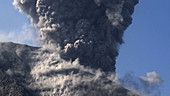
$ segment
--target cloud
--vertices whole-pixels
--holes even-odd
[[[160,96],[161,93],[160,92],[159,87],[162,85],[163,81],[161,77],[155,72],[150,72],[146,74],[148,76],[146,77],[140,77],[140,79],[144,87],[144,91],[147,93],[151,94],[152,92],[153,96]]]
[[[160,76],[155,72],[149,72],[148,74],[147,72],[147,77],[141,77],[141,81],[142,80],[148,84],[156,84],[157,85],[162,84],[163,81],[162,80]]]
[[[124,31],[132,22],[132,18],[131,16],[133,12],[134,8],[138,1],[139,0],[85,0],[81,1],[77,0],[14,0],[13,5],[20,10],[20,12],[26,13],[31,22],[35,27],[39,29],[39,33],[42,41],[46,44],[53,44],[53,45],[61,48],[60,53],[61,58],[74,61],[77,58],[79,58],[79,62],[83,65],[92,67],[93,68],[100,68],[106,72],[115,72],[115,61],[117,54],[118,56],[118,51],[119,45],[123,43],[123,35]]]
[[[6,33],[1,31],[0,34],[0,41],[5,42],[12,42],[26,44],[34,46],[40,46],[40,42],[37,38],[37,34],[36,29],[31,26],[32,25],[25,24],[24,26],[23,24],[22,30],[19,32],[14,31],[12,32]]]
[[[0,41],[6,41],[7,40],[7,36],[3,34],[0,34]]]
[[[138,77],[137,77],[133,74],[135,73],[129,73],[124,76],[124,77],[119,79],[119,83],[123,86],[133,90],[136,91],[138,91],[144,94],[147,94],[143,96],[159,96],[161,95],[160,90],[160,88],[163,82],[162,78],[155,72],[149,72],[145,74],[148,76],[146,77],[142,77],[144,76]]]

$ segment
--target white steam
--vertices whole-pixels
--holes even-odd
[[[108,94],[105,96],[109,96],[119,94],[133,94],[130,92],[126,92],[126,90],[119,85],[115,83],[118,79],[117,75],[113,74],[114,73],[107,74],[99,69],[97,70],[88,67],[84,67],[84,66],[79,64],[79,60],[78,59],[73,62],[69,61],[70,62],[66,61],[59,57],[58,50],[59,49],[51,49],[56,51],[54,52],[48,52],[46,53],[48,47],[42,47],[36,56],[32,57],[38,62],[34,62],[33,65],[34,66],[31,71],[31,73],[33,80],[29,86],[32,90],[36,90],[35,92],[39,93],[43,96],[46,96],[48,93],[48,96],[84,96],[85,94],[89,96],[103,96],[103,94]],[[115,90],[124,90],[125,92],[126,93],[120,93]],[[102,93],[99,91],[103,89]],[[127,95],[130,96],[132,95]]]
[[[0,41],[7,42],[12,42],[10,41],[17,43],[25,44],[29,44],[35,46],[40,46],[40,42],[37,38],[37,33],[35,29],[31,27],[33,26],[26,24],[22,27],[22,28],[20,32],[13,31],[8,33],[8,34],[3,33],[5,32],[0,32]]]
[[[146,96],[159,96],[161,95],[160,90],[160,88],[163,82],[162,78],[155,72],[149,72],[145,75],[147,75],[147,77],[139,77],[139,78],[134,75],[133,73],[129,73],[124,76],[124,77],[119,79],[119,83],[125,87],[129,88],[133,90],[133,89],[144,94],[146,94]]]

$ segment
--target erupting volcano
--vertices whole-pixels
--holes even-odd
[[[13,94],[15,96],[35,96],[39,95],[44,96],[139,96],[138,94],[128,90],[115,83],[116,76],[115,73],[115,60],[118,55],[118,51],[119,47],[123,42],[122,38],[123,34],[126,29],[132,22],[131,16],[134,11],[134,7],[138,2],[138,0],[14,0],[13,4],[22,12],[26,13],[31,22],[34,27],[38,29],[40,39],[43,43],[42,47],[33,47],[25,45],[10,43],[0,43],[0,75],[2,76],[1,81],[5,82],[0,84],[0,88],[4,88],[0,91],[0,95],[5,96]],[[9,91],[8,88],[12,88]]]

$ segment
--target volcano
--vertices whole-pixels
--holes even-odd
[[[138,2],[138,0],[82,0],[84,1],[76,0],[14,0],[13,4],[22,12],[26,13],[31,22],[34,27],[38,29],[39,34],[40,38],[43,43],[42,47],[34,47],[26,45],[18,44],[10,42],[6,43],[0,43],[0,78],[0,95],[5,96],[73,96],[141,96],[137,93],[129,90],[116,83],[115,62],[118,52],[119,47],[123,42],[123,34],[126,29],[132,22],[131,16],[134,11],[134,7]]]

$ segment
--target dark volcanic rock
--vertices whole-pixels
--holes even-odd
[[[34,47],[26,46],[28,45],[15,44],[11,42],[7,42],[9,43],[0,43],[0,68],[4,70],[5,71],[10,70],[18,76],[22,76],[21,77],[26,75],[29,74],[30,70],[30,66],[28,64],[32,63],[31,62],[31,51],[38,49],[39,48]]]
[[[0,69],[0,96],[31,96],[31,95],[24,87],[17,83],[20,83],[18,82],[14,79],[12,78],[3,71]]]
[[[32,51],[39,48],[30,47],[26,45],[17,44],[10,42],[6,43],[0,43],[0,96],[31,96],[27,89],[24,88],[23,85],[27,79],[28,80],[31,79],[30,72],[30,67],[29,63],[31,62],[30,56]]]

